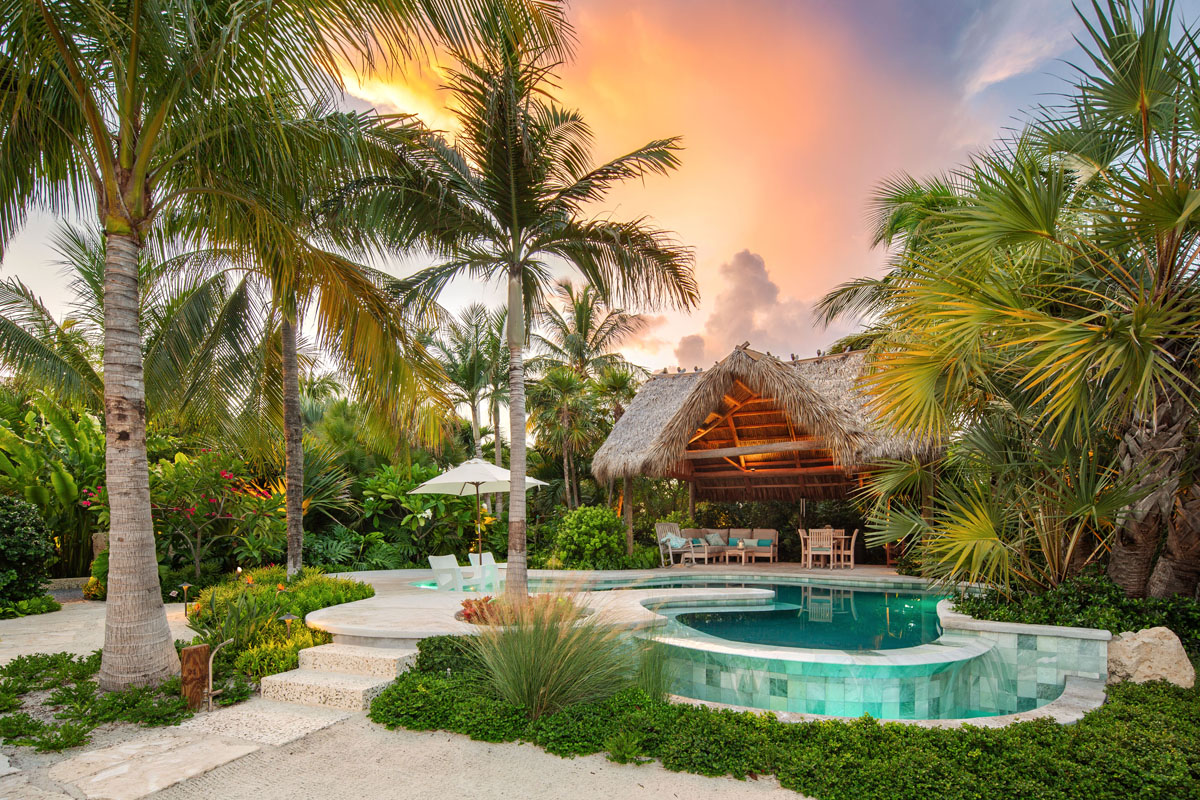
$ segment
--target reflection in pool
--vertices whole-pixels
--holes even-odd
[[[776,591],[776,603],[763,610],[747,609],[680,613],[675,618],[677,622],[704,633],[728,640],[762,645],[855,651],[906,648],[930,642],[942,635],[935,607],[942,596],[930,593],[885,591],[815,585],[753,584]]]

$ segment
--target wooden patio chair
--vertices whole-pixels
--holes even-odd
[[[813,563],[816,558],[823,558],[828,559],[828,566],[831,568],[834,555],[834,529],[829,528],[808,530],[808,547],[806,551],[805,564],[806,568],[813,568]]]
[[[855,564],[855,549],[857,540],[859,533],[859,529],[855,529],[852,536],[848,541],[843,537],[839,537],[836,541],[836,545],[834,557],[834,566],[854,568]]]
[[[679,563],[690,562],[694,564],[694,552],[691,542],[683,538],[678,523],[656,523],[655,528],[660,554],[660,562],[663,567],[673,566],[675,562],[675,556],[679,555]]]

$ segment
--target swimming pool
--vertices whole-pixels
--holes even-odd
[[[531,582],[531,590],[602,591],[632,589],[754,588],[771,590],[773,597],[735,598],[706,603],[657,593],[640,603],[658,614],[661,626],[652,633],[665,647],[676,695],[706,702],[781,712],[846,717],[869,715],[882,719],[962,719],[1011,714],[1043,706],[1059,697],[1070,675],[1102,681],[1106,671],[1106,641],[1080,629],[1064,636],[1062,630],[1032,631],[1039,627],[989,623],[977,630],[943,627],[948,607],[938,608],[945,595],[910,579],[759,575],[723,576],[709,573],[642,578],[598,576]]]

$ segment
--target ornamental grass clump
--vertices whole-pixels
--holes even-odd
[[[496,604],[488,610],[494,625],[480,627],[480,632],[465,643],[484,685],[509,703],[524,710],[530,719],[536,719],[574,704],[598,701],[609,697],[629,685],[633,666],[630,647],[619,631],[593,615],[587,616],[579,604],[564,596],[561,602],[535,601],[518,604]]]

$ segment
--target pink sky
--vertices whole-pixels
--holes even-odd
[[[742,340],[775,353],[810,355],[853,326],[824,330],[812,326],[808,308],[824,293],[844,280],[879,272],[884,254],[869,248],[866,220],[870,193],[881,180],[902,171],[920,175],[952,168],[1019,119],[1019,112],[1061,88],[1071,70],[1060,59],[1077,56],[1071,36],[1083,30],[1068,0],[574,0],[569,8],[579,37],[575,60],[561,69],[561,100],[581,110],[597,132],[596,160],[605,160],[655,138],[678,135],[684,138],[683,167],[674,175],[619,188],[597,212],[624,218],[649,215],[694,248],[703,303],[692,315],[650,312],[656,324],[626,351],[632,359],[647,366],[710,364]],[[436,69],[376,76],[350,88],[349,104],[420,114],[432,128],[450,128]],[[5,252],[4,273],[25,279],[55,310],[66,311],[65,280],[45,266],[52,259],[45,242],[53,222],[41,216]],[[444,301],[452,307],[476,300],[498,305],[503,291],[462,282],[451,286]],[[428,264],[415,257],[381,264],[399,275]],[[1199,0],[1186,0],[1182,11],[1191,20]]]
[[[656,324],[626,351],[630,358],[648,366],[711,364],[742,340],[772,352],[808,355],[854,327],[850,322],[827,331],[811,323],[809,306],[839,282],[879,271],[884,254],[870,249],[866,221],[869,196],[880,180],[903,170],[919,174],[953,167],[970,151],[988,143],[1029,98],[1024,91],[1016,102],[990,88],[1044,66],[1069,44],[1072,13],[1067,2],[1045,18],[1065,23],[1042,36],[1025,35],[1033,18],[1017,13],[1030,3],[915,2],[898,26],[921,26],[919,5],[953,18],[947,30],[895,40],[885,18],[900,4],[871,0],[839,6],[821,3],[576,0],[571,9],[579,40],[575,60],[561,69],[561,102],[581,110],[597,134],[596,161],[606,160],[655,138],[677,135],[684,137],[683,167],[674,175],[620,187],[595,211],[625,218],[648,215],[694,248],[703,303],[693,314],[649,313]],[[420,113],[433,127],[450,128],[435,70],[418,75],[379,76],[350,91],[377,107]],[[452,286],[450,300],[500,302],[499,289]]]

